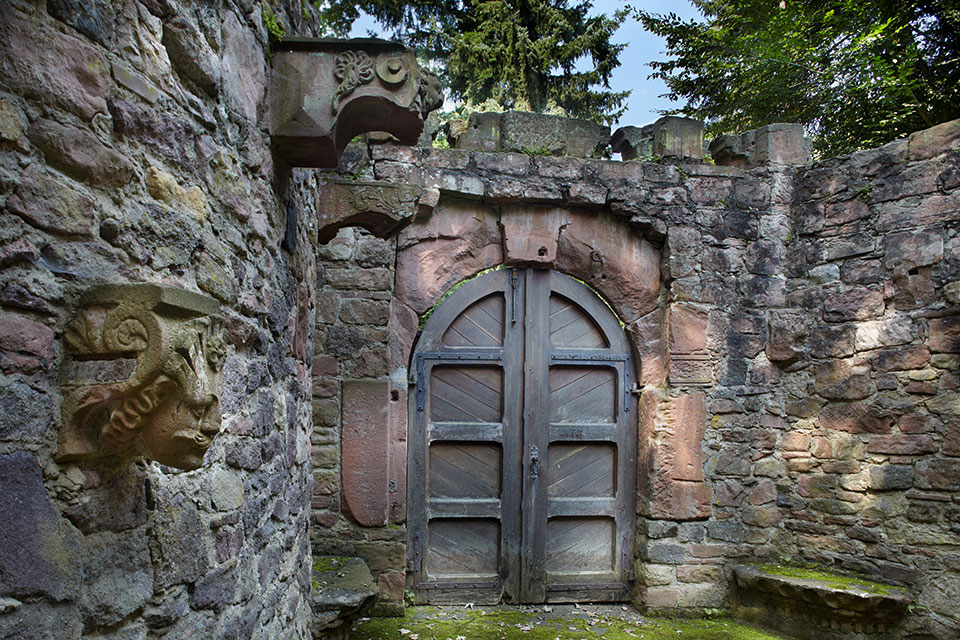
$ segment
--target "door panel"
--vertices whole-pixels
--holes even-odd
[[[476,303],[459,315],[445,332],[442,341],[444,345],[456,347],[495,347],[502,346],[504,334],[504,299],[502,294],[498,293],[486,297]]]
[[[632,555],[634,496],[629,480],[635,472],[635,442],[628,415],[631,411],[629,344],[614,314],[590,289],[571,278],[546,270],[498,270],[464,284],[439,305],[425,327],[415,353],[415,402],[411,403],[408,477],[409,584],[421,602],[529,602],[628,599],[630,586],[628,557]]]
[[[549,422],[559,424],[585,424],[614,423],[617,406],[616,401],[616,371],[608,367],[556,366],[549,369]]]

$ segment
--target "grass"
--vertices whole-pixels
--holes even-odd
[[[511,639],[536,640],[583,640],[589,638],[601,638],[607,640],[674,640],[686,638],[698,640],[782,640],[782,636],[775,635],[724,617],[672,619],[642,616],[632,609],[624,611],[616,607],[606,607],[593,611],[596,607],[577,608],[557,606],[531,610],[512,608],[467,609],[450,607],[410,607],[403,618],[371,618],[359,622],[350,636],[352,640],[507,640]]]

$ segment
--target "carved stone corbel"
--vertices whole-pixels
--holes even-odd
[[[409,224],[417,217],[422,217],[431,213],[439,198],[439,191],[410,184],[400,185],[394,183],[373,181],[366,182],[334,180],[317,190],[317,208],[319,224],[318,241],[324,243],[334,238],[340,228],[348,226],[361,226],[380,238],[390,237]]]
[[[377,39],[334,40],[328,39],[286,38],[274,48],[270,86],[270,133],[274,151],[291,166],[336,168],[341,152],[354,137],[365,132],[384,131],[394,135],[404,144],[415,144],[421,133],[426,116],[443,102],[439,81],[433,73],[419,66],[414,53],[395,43]]]
[[[219,305],[212,297],[169,286],[151,284],[99,285],[82,294],[79,311],[64,331],[64,358],[59,379],[64,396],[57,460],[88,459],[113,454],[122,458],[146,457],[172,467],[190,470],[198,468],[220,426],[219,373],[225,348],[222,319],[217,315]]]

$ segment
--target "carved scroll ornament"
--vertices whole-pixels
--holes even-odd
[[[399,185],[393,183],[372,181],[367,182],[334,180],[317,189],[318,230],[317,235],[319,242],[324,243],[335,237],[339,229],[346,226],[361,226],[380,238],[390,237],[419,217],[430,215],[439,198],[439,192],[435,189],[425,189],[413,184]]]
[[[60,373],[64,397],[57,459],[65,460],[113,455],[123,458],[145,457],[172,467],[190,470],[198,468],[220,426],[218,391],[219,373],[224,352],[223,326],[215,299],[174,287],[148,284],[94,286],[82,296],[80,310],[64,332],[64,362]]]
[[[405,144],[417,143],[428,113],[442,104],[442,91],[437,75],[419,66],[415,53],[395,43],[374,39],[334,40],[298,38],[286,38],[276,46],[272,61],[270,88],[270,133],[274,152],[290,166],[319,167],[335,167],[344,148],[356,135],[373,131],[386,131]]]

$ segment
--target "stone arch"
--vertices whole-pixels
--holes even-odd
[[[498,206],[467,200],[442,197],[431,216],[419,219],[403,230],[398,239],[394,294],[391,304],[390,330],[393,341],[389,350],[391,372],[407,371],[420,319],[452,286],[484,270],[500,266],[534,266],[553,269],[584,281],[606,301],[624,323],[634,357],[635,375],[640,390],[638,418],[638,502],[643,502],[655,492],[666,493],[668,502],[674,493],[700,489],[702,481],[678,488],[669,481],[666,489],[652,476],[661,466],[653,436],[657,422],[663,419],[664,388],[667,384],[666,298],[661,287],[660,249],[646,238],[642,229],[606,211],[532,204],[506,204]],[[405,442],[393,444],[394,464],[406,464]],[[656,512],[656,507],[639,504],[642,513]],[[398,432],[406,433],[406,415],[395,417],[405,423]],[[702,479],[702,469],[696,469],[689,476]]]

